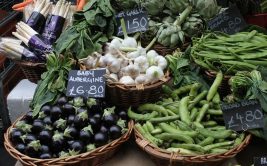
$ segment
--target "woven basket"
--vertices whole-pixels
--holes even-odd
[[[133,128],[133,123],[132,121],[128,123],[128,130],[123,136],[118,139],[115,140],[106,145],[100,147],[90,152],[84,153],[77,155],[69,157],[58,158],[52,159],[38,159],[29,157],[19,152],[13,147],[9,137],[9,134],[12,128],[14,128],[14,124],[21,119],[23,118],[21,117],[15,122],[14,122],[12,126],[8,128],[7,132],[4,135],[4,145],[7,151],[11,156],[20,161],[23,165],[28,166],[61,166],[65,165],[80,166],[96,166],[101,165],[108,159],[113,156],[118,149],[119,146],[130,138]]]
[[[231,91],[230,87],[228,83],[230,78],[232,77],[228,75],[224,75],[222,82],[218,90],[219,94],[223,97],[224,97],[230,94],[231,92]],[[205,70],[204,72],[204,76],[208,81],[212,83],[215,80],[217,72],[213,71]]]
[[[119,107],[123,108],[127,108],[131,106],[133,107],[137,107],[142,104],[152,102],[159,100],[160,97],[162,93],[162,85],[170,81],[169,71],[165,75],[164,79],[157,82],[153,84],[144,85],[142,88],[137,88],[136,85],[126,85],[115,83],[107,83],[107,89],[106,87],[107,93],[107,98],[109,102],[113,105],[119,106]]]
[[[249,143],[251,139],[251,135],[250,134],[246,136],[246,137],[240,145],[232,149],[225,153],[219,154],[213,154],[201,155],[195,156],[183,155],[176,153],[172,153],[163,149],[161,149],[155,146],[143,138],[143,137],[138,131],[135,127],[134,129],[135,135],[135,140],[139,147],[149,154],[153,161],[159,166],[174,166],[178,165],[191,166],[213,166],[221,164],[226,160],[232,158],[245,148]]]
[[[24,62],[22,61],[15,61],[16,64],[19,65],[24,74],[27,79],[34,83],[37,83],[41,78],[42,72],[43,74],[46,70],[45,64],[41,63]]]

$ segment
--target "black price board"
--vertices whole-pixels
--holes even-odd
[[[120,20],[123,18],[125,22],[126,28],[127,33],[129,34],[137,32],[143,32],[147,30],[148,28],[148,21],[149,23],[147,11],[143,8],[138,8],[131,10],[127,11],[123,11],[119,13],[116,15],[116,19],[118,26],[117,35],[122,37],[123,33]]]
[[[263,157],[254,157],[254,166],[267,166],[267,156]]]
[[[95,70],[71,70],[69,73],[67,89],[67,96],[76,97],[76,96],[80,96],[98,98],[104,98],[105,96],[105,81],[106,81],[104,76],[106,73],[106,69],[99,69]]]
[[[223,115],[225,123],[227,129],[231,129],[235,131],[245,131],[249,129],[262,128],[264,127],[264,115],[263,115],[260,103],[256,100],[242,100],[244,101],[229,104],[223,103],[221,104],[221,108],[223,112]]]
[[[216,16],[208,22],[208,26],[210,30],[215,31],[219,31],[223,32],[227,34],[234,34],[244,29],[247,25],[244,19],[239,10],[236,6],[232,6],[230,7],[221,13]]]
[[[76,5],[77,0],[66,0],[67,2],[71,2],[72,5]],[[56,2],[60,1],[58,0],[50,0],[50,2],[53,2],[51,3],[56,4]]]

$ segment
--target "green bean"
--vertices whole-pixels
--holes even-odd
[[[154,104],[144,104],[140,106],[139,105],[138,111],[142,112],[149,111],[155,111],[166,116],[168,116],[168,111],[162,106]]]
[[[178,130],[182,130],[177,126],[179,125],[177,125],[173,122],[168,123],[173,127],[177,129]]]
[[[154,136],[159,139],[167,141],[172,140],[176,140],[190,144],[194,144],[194,140],[189,136],[184,134],[178,134],[180,135],[176,134],[167,133],[164,133]]]
[[[206,112],[212,115],[223,115],[223,114],[222,110],[218,110],[210,109]]]
[[[191,86],[193,87],[190,89],[189,95],[191,98],[196,96],[198,93],[199,87],[200,89],[202,85],[199,83],[195,83]]]
[[[192,108],[199,103],[203,98],[205,98],[208,92],[209,91],[204,90],[204,91],[200,93],[200,94],[195,97],[193,101],[189,102],[188,110],[194,109]]]
[[[258,59],[260,60],[244,60],[244,62],[254,65],[258,66],[262,66],[267,67],[267,65],[266,60],[262,60]]]
[[[180,119],[181,118],[177,115],[173,116],[169,116],[165,117],[152,118],[148,120],[152,123],[170,122],[173,121]]]
[[[210,151],[212,149],[218,148],[230,145],[233,145],[234,141],[225,141],[227,142],[214,143],[216,144],[208,145],[204,146],[205,151]]]
[[[226,149],[220,148],[213,148],[215,149],[211,149],[211,153],[214,154],[218,154],[225,153],[230,150]]]
[[[213,143],[215,139],[212,137],[208,137],[202,141],[199,143],[198,142],[199,145],[204,146],[209,145]]]
[[[231,136],[232,132],[231,130],[222,130],[214,131],[202,128],[197,128],[197,131],[203,135],[207,137],[214,137],[216,139],[223,139],[227,138]]]
[[[151,122],[147,121],[145,122],[147,123],[145,123],[150,133],[154,130],[154,127]]]
[[[169,105],[165,107],[167,109],[171,111],[175,114],[179,114],[179,108],[176,107],[172,105]]]
[[[221,54],[220,55],[216,54],[212,53],[213,52],[207,53],[203,53],[199,52],[201,53],[196,53],[196,55],[207,58],[215,59],[226,60],[233,60],[237,59],[233,56],[228,56],[224,54],[225,55]]]
[[[195,131],[180,131],[174,128],[166,123],[160,123],[159,126],[162,130],[168,133],[175,134],[179,135],[182,134],[192,137],[198,136],[196,135],[199,134]]]
[[[193,84],[189,85],[188,85],[181,87],[180,88],[173,91],[174,94],[178,95],[186,93],[190,91],[193,85]]]
[[[234,146],[237,146],[241,144],[245,137],[245,135],[246,134],[242,133],[239,135],[240,136],[236,138],[235,141]]]
[[[156,128],[150,133],[154,135],[156,134],[159,134],[163,132],[161,128]]]
[[[173,123],[176,123],[181,130],[186,131],[192,131],[192,127],[191,129],[190,126],[187,124],[181,121],[178,120]]]
[[[167,148],[169,149],[165,149],[168,151],[177,153],[181,154],[192,155],[196,155],[199,153],[195,152],[191,151],[191,150],[180,148]]]
[[[214,96],[212,100],[212,102],[216,104],[220,104],[221,101],[219,93],[217,92]]]
[[[237,65],[241,67],[246,67],[244,68],[245,70],[247,66],[247,68],[253,69],[257,69],[257,66],[244,62],[234,61],[221,61],[221,63],[233,65]]]
[[[208,122],[204,122],[200,123],[206,128],[207,127],[213,127],[218,125],[216,121],[206,121]]]
[[[128,116],[132,119],[139,121],[147,121],[157,116],[158,114],[158,112],[154,111],[152,113],[142,114],[138,114],[134,112],[130,109],[128,109]]]
[[[188,124],[190,124],[190,122],[191,122],[189,113],[188,108],[189,96],[182,98],[181,103],[180,101],[179,114],[180,116],[182,121]]]
[[[198,103],[202,106],[206,104],[208,104],[210,103],[206,100],[202,100]]]
[[[190,115],[191,120],[194,121],[198,114],[198,109],[197,108],[193,108]]]
[[[197,135],[197,139],[198,137],[201,141],[202,140],[206,139],[205,135],[204,137],[201,133]]]
[[[209,107],[209,104],[207,104],[203,105],[203,106],[200,110],[198,115],[195,121],[197,122],[201,122]]]
[[[136,124],[135,125],[136,129],[139,131],[142,136],[143,136],[149,141],[155,145],[158,146],[161,144],[162,144],[162,140],[158,139],[154,137],[148,132],[146,132],[144,128],[138,123]]]
[[[193,122],[194,127],[200,128],[204,128],[204,126],[199,122]]]
[[[194,137],[194,141],[198,144],[202,141],[197,137]]]
[[[226,130],[225,126],[215,126],[213,127],[208,127],[209,130]]]
[[[205,152],[205,149],[201,146],[197,144],[183,144],[173,143],[172,142],[171,147],[177,148],[181,148],[190,150],[197,151],[203,153]]]
[[[168,94],[168,95],[172,94],[173,90],[168,86],[166,85],[162,85],[162,89],[163,93]]]
[[[204,62],[198,59],[195,59],[194,57],[194,62],[198,65],[202,67],[207,69],[211,69],[210,66],[209,66]]]
[[[212,85],[208,92],[207,97],[207,101],[211,101],[214,96],[216,93],[218,89],[221,84],[223,77],[223,75],[221,71],[219,71],[216,76],[215,80]]]

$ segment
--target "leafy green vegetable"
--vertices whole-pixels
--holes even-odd
[[[46,62],[47,72],[43,73],[41,77],[41,81],[38,82],[38,85],[34,95],[31,103],[30,106],[33,110],[33,116],[37,115],[42,106],[48,103],[53,103],[61,94],[65,92],[68,74],[73,64],[73,60],[72,60],[70,55],[66,53],[65,57],[64,57],[51,53],[47,58],[47,64]]]
[[[55,47],[56,52],[59,54],[64,53],[69,51],[75,55],[76,59],[81,59],[85,58],[89,55],[96,51],[98,52],[101,51],[103,44],[108,41],[109,38],[111,38],[115,31],[116,24],[115,17],[115,12],[112,7],[109,0],[103,0],[99,1],[95,0],[90,0],[85,6],[83,10],[74,14],[74,24],[65,30],[57,41]]]

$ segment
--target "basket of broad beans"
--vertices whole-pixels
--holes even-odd
[[[168,86],[164,86],[165,97],[160,101],[154,104],[149,103],[142,105],[135,111],[131,109],[128,110],[128,116],[135,120],[135,127],[134,127],[136,143],[153,158],[157,165],[214,165],[222,163],[225,160],[233,157],[247,146],[250,141],[251,135],[244,133],[239,133],[226,129],[224,125],[223,114],[220,108],[220,96],[217,90],[222,80],[217,78],[222,77],[220,72],[216,77],[215,81],[209,89],[204,88],[201,83],[195,83],[184,86],[177,89],[172,89]]]

